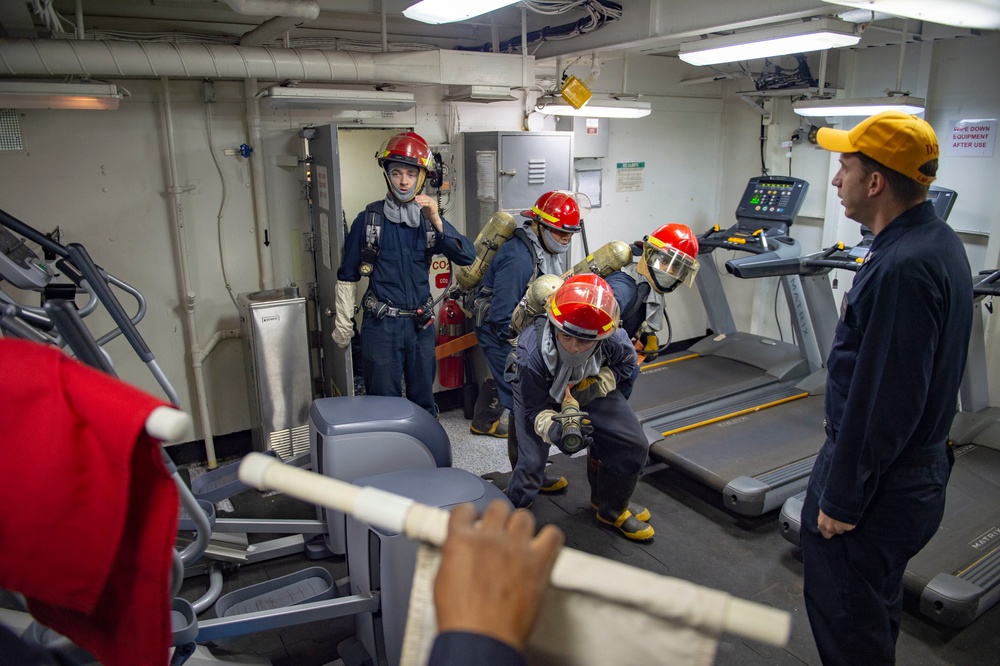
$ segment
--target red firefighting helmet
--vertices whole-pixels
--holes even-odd
[[[401,201],[411,201],[417,193],[421,192],[428,172],[436,167],[435,161],[429,146],[423,138],[414,132],[406,132],[388,138],[376,155],[378,164],[382,167],[389,191]],[[418,169],[418,175],[415,187],[405,192],[396,191],[390,177],[390,171],[393,164],[400,164],[414,167]]]
[[[690,228],[685,225],[677,223],[670,223],[660,227],[644,239],[642,257],[637,266],[637,271],[648,279],[655,290],[660,293],[670,292],[682,283],[690,287],[693,283],[700,265],[696,258],[699,250],[697,238]]]
[[[550,191],[540,196],[532,208],[521,213],[523,217],[536,220],[545,226],[556,231],[575,233],[581,231],[581,214],[580,207],[572,192],[560,191]]]
[[[594,274],[587,273],[571,276],[563,284],[549,299],[546,306],[548,318],[558,330],[574,337],[587,340],[602,340],[613,335],[619,325],[619,308],[611,288],[605,280]]]

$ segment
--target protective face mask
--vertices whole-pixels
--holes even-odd
[[[563,245],[556,240],[548,228],[543,228],[543,240],[547,249],[554,254],[563,254],[568,251],[570,244]]]
[[[582,351],[574,353],[567,350],[557,342],[556,345],[560,360],[563,364],[569,367],[579,367],[586,363],[589,358],[593,355],[597,345]]]

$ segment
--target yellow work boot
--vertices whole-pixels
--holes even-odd
[[[598,504],[597,490],[601,464],[592,450],[588,450],[587,465],[587,475],[591,488],[590,508],[597,512]],[[629,501],[627,508],[633,515],[637,519],[644,522],[648,522],[651,517],[651,513],[648,508]]]
[[[614,520],[607,519],[601,515],[600,510],[596,514],[598,521],[604,524],[615,527],[622,535],[631,540],[643,542],[651,540],[655,533],[653,527],[647,523],[637,519],[627,508]]]
[[[553,493],[558,492],[564,489],[568,486],[568,480],[563,476],[546,475],[543,478],[540,488],[540,492],[545,493]]]

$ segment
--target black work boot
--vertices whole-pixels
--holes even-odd
[[[501,404],[495,383],[494,378],[488,378],[483,381],[475,406],[470,428],[470,432],[474,434],[485,435],[501,438],[508,438],[508,414]]]
[[[629,509],[629,500],[637,482],[639,475],[629,475],[625,476],[614,473],[607,466],[601,465],[598,470],[598,509],[596,515],[599,522],[615,528],[628,539],[642,542],[651,540],[655,533],[653,527],[647,523],[636,518]]]
[[[598,511],[598,480],[601,466],[600,462],[594,454],[593,446],[588,450],[587,463],[587,477],[591,488],[590,509]],[[651,517],[651,513],[648,508],[629,501],[628,509],[638,521],[648,522]]]
[[[543,472],[543,476],[540,488],[540,492],[545,494],[556,493],[561,491],[568,487],[568,480],[563,476],[548,475]],[[512,470],[515,467],[518,459],[518,445],[517,434],[515,426],[515,420],[511,414],[508,427],[508,455]]]

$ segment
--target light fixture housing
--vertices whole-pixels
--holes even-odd
[[[651,113],[651,105],[647,102],[614,99],[600,100],[590,99],[585,105],[578,109],[556,98],[546,98],[542,97],[536,103],[536,110],[542,114],[599,118],[641,118],[647,116]]]
[[[902,95],[892,96],[857,98],[841,98],[793,100],[792,105],[793,110],[796,114],[806,117],[868,116],[888,110],[897,110],[913,115],[923,114],[925,110],[925,99]]]
[[[774,26],[718,37],[713,37],[694,42],[681,43],[679,54],[680,59],[693,65],[699,66],[747,60],[857,45],[861,37],[860,30],[856,24],[829,18],[812,20]]]
[[[463,21],[504,7],[515,3],[518,0],[464,0],[460,2],[455,0],[422,0],[403,10],[404,16],[413,20],[431,24],[439,24]]]
[[[272,86],[260,92],[260,98],[267,101],[273,108],[291,108],[309,110],[346,109],[362,111],[406,111],[415,107],[415,99],[413,94],[404,92],[297,87]]]
[[[949,0],[945,2],[941,0],[822,0],[828,3],[859,8],[906,18],[911,18],[934,23],[970,29],[986,29],[995,30],[1000,29],[1000,4],[994,0]]]
[[[0,108],[103,110],[116,110],[123,96],[114,84],[100,83],[68,83],[46,82],[0,81]]]

